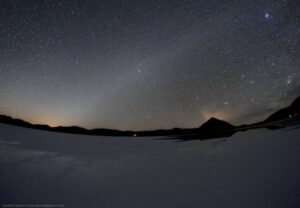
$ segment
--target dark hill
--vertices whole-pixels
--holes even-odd
[[[114,136],[129,136],[133,135],[133,132],[129,131],[123,131],[108,129],[94,129],[90,130],[76,126],[66,126],[51,127],[47,125],[34,124],[24,121],[20,119],[15,119],[9,116],[4,115],[0,115],[0,123],[3,123],[17,126],[35,129],[51,131],[65,133],[80,134],[89,135],[93,135]]]
[[[177,128],[165,130],[139,131],[122,131],[110,129],[103,129],[99,128],[90,130],[76,126],[72,126],[66,127],[62,126],[56,127],[51,127],[47,125],[33,124],[19,119],[15,119],[11,117],[4,115],[0,115],[0,123],[8,124],[18,126],[29,128],[58,132],[66,133],[79,134],[89,135],[112,136],[169,136],[170,139],[175,138],[180,138],[181,140],[202,139],[207,139],[223,137],[227,137],[233,135],[235,132],[258,128],[276,129],[297,124],[300,122],[300,97],[298,97],[291,105],[276,112],[270,116],[264,121],[248,125],[234,126],[227,122],[216,118],[211,118],[206,122],[198,128],[186,129]]]
[[[298,97],[291,105],[278,111],[274,113],[265,120],[264,122],[271,122],[283,120],[287,119],[291,119],[300,118],[300,97]]]
[[[3,123],[18,126],[29,128],[58,132],[66,133],[79,134],[91,135],[114,136],[159,136],[182,135],[190,135],[212,133],[216,133],[225,131],[233,129],[235,127],[228,123],[224,121],[213,118],[209,119],[208,121],[198,128],[190,129],[183,129],[177,128],[165,130],[141,131],[136,132],[132,131],[123,131],[108,129],[91,129],[91,130],[75,126],[63,127],[65,126],[51,127],[47,125],[33,124],[19,119],[15,119],[11,117],[4,115],[0,115],[0,123]]]
[[[210,119],[198,128],[200,132],[217,132],[230,130],[236,127],[232,125],[225,121],[214,118],[210,118]]]
[[[2,123],[14,125],[19,126],[26,127],[30,127],[33,125],[20,119],[15,119],[9,116],[4,115],[0,115],[0,122]]]

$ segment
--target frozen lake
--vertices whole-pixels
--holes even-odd
[[[237,207],[241,208],[252,207],[267,207],[274,208],[300,207],[300,128],[291,128],[274,131],[262,129],[238,133],[231,137],[211,140],[179,142],[175,140],[161,140],[157,138],[124,138],[74,135],[34,130],[0,124],[0,201],[2,205],[13,204],[35,204],[64,205],[64,207],[149,207],[157,208],[176,207],[180,208],[195,207]]]

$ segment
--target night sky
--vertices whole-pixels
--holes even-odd
[[[146,130],[179,127],[197,127],[211,117],[223,119],[235,124],[248,123],[261,120],[278,109],[287,105],[300,94],[300,0],[207,1],[201,0],[151,0],[147,1],[137,0],[108,1],[94,0],[0,0],[0,113],[23,119],[35,123],[43,123],[51,125],[77,125],[89,128],[99,127],[126,130]]]

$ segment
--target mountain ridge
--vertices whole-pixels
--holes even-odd
[[[300,117],[300,97],[299,95],[292,103],[292,104],[285,108],[281,109],[277,111],[271,115],[266,119],[265,118],[265,122],[269,122],[278,120],[282,120],[291,118],[296,117]]]
[[[39,124],[32,124],[26,121],[20,119],[16,119],[6,115],[0,115],[0,123],[8,124],[23,127],[41,130],[44,130],[56,132],[78,134],[90,135],[107,136],[174,136],[178,135],[183,136],[187,135],[198,136],[202,136],[209,137],[212,135],[220,134],[223,135],[224,133],[229,134],[234,133],[238,131],[242,131],[255,128],[267,128],[274,129],[284,127],[284,125],[275,123],[281,121],[289,121],[300,120],[300,96],[294,100],[292,104],[273,113],[268,118],[263,121],[252,124],[246,125],[235,126],[223,120],[218,119],[213,117],[208,120],[199,127],[197,128],[192,128],[188,129],[178,128],[169,129],[165,130],[161,129],[148,131],[124,131],[112,129],[99,128],[91,129],[86,129],[82,127],[76,126],[63,126],[51,127],[47,125]]]

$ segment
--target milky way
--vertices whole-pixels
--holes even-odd
[[[254,122],[263,119],[274,111],[288,104],[300,94],[300,1],[282,0],[221,1],[179,0],[166,1],[160,0],[143,1],[59,0],[1,0],[0,6],[0,113],[24,119],[34,123],[45,123],[53,126],[60,125],[78,125],[89,128],[99,127],[126,130],[147,130],[161,128],[186,127],[196,127],[212,116],[237,124]]]

